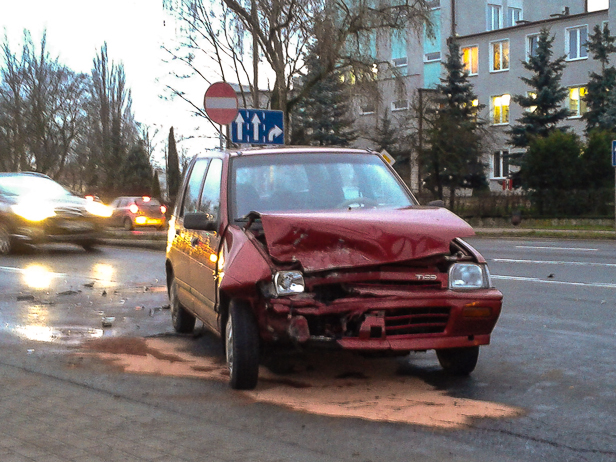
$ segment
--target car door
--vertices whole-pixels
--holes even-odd
[[[192,245],[190,275],[190,284],[196,303],[195,309],[201,319],[215,329],[217,325],[217,314],[215,310],[217,301],[217,264],[220,241],[220,235],[218,231],[193,231],[191,245]],[[210,220],[220,223],[220,213],[222,170],[222,159],[214,158],[210,162],[202,190],[197,211],[206,214]]]
[[[195,312],[195,307],[194,298],[191,293],[190,282],[190,268],[192,256],[192,242],[195,235],[195,231],[186,229],[183,225],[183,218],[186,213],[190,213],[197,212],[202,186],[209,162],[209,158],[200,158],[195,161],[189,173],[189,177],[185,183],[181,197],[178,202],[175,220],[175,233],[173,239],[173,243],[169,251],[169,258],[172,262],[174,275],[177,283],[179,301],[190,311]]]

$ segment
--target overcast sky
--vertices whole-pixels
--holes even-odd
[[[92,66],[92,60],[105,41],[108,45],[109,59],[124,63],[128,85],[133,94],[133,110],[138,121],[157,126],[164,132],[168,132],[169,126],[181,124],[195,126],[198,122],[187,123],[188,107],[182,102],[164,103],[158,98],[163,88],[155,81],[164,75],[165,71],[161,62],[162,54],[160,47],[163,28],[162,0],[107,0],[103,1],[69,0],[0,0],[0,30],[6,31],[13,48],[17,52],[24,29],[28,29],[32,34],[35,43],[39,45],[43,30],[47,30],[47,44],[52,57],[59,56],[61,62],[76,71],[90,73]],[[589,10],[606,9],[610,0],[589,0]],[[194,90],[205,93],[206,88]]]

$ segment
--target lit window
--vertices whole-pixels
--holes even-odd
[[[509,124],[509,107],[511,98],[509,94],[502,94],[504,95],[493,96],[491,99],[491,121],[493,125],[504,124]]]
[[[527,36],[527,61],[529,57],[534,57],[537,55],[537,51],[539,39],[539,34],[534,34],[536,35],[531,35]]]
[[[502,26],[502,17],[501,13],[502,7],[499,5],[494,5],[488,4],[487,7],[487,31],[500,29]]]
[[[507,22],[507,26],[515,26],[521,19],[522,21],[522,10],[521,8],[517,8],[509,7],[508,10]]]
[[[501,150],[493,153],[492,162],[492,178],[497,179],[502,178],[506,178],[509,174],[509,155],[508,151]]]
[[[586,102],[584,99],[586,95],[587,91],[586,87],[582,86],[578,87],[573,87],[569,88],[568,106],[571,113],[571,117],[579,117],[583,115],[587,110]]]
[[[527,93],[527,97],[532,97],[535,101],[537,97],[537,93],[536,92],[528,91]],[[526,108],[527,113],[528,112],[535,112],[535,111],[537,108],[536,104],[532,106]]]
[[[469,47],[465,47],[461,49],[462,54],[462,58],[465,70],[471,75],[478,75],[478,46],[471,46]]]
[[[580,26],[566,29],[566,55],[568,60],[584,59],[587,58],[587,50],[586,46],[587,38],[587,26]]]
[[[394,111],[398,111],[407,110],[409,106],[408,101],[409,100],[402,99],[404,100],[399,100],[391,102],[391,110]]]
[[[500,41],[491,43],[491,71],[504,71],[509,69],[509,40],[504,40]]]

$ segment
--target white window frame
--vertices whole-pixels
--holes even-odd
[[[510,39],[502,39],[490,42],[489,41],[490,63],[490,73],[504,72],[509,71],[511,61],[510,44]],[[500,63],[501,69],[495,69],[494,55],[494,51],[493,46],[500,43]],[[507,63],[507,67],[503,69],[503,58],[502,60],[503,52],[503,48],[502,44],[506,42],[508,44],[507,49],[508,50],[507,55],[508,56]]]
[[[510,116],[511,98],[511,94],[502,94],[498,95],[494,95],[490,96],[490,124],[493,126],[504,126],[510,124]],[[494,122],[494,112],[495,108],[494,101],[495,98],[501,98],[503,97],[507,97],[508,103],[506,106],[500,105],[499,108],[508,107],[507,116],[507,121],[503,122],[502,109],[501,110],[501,122]]]
[[[488,3],[486,16],[487,22],[486,27],[486,31],[491,31],[501,29],[503,25],[503,9],[502,5]],[[498,12],[498,18],[495,18],[494,12]]]
[[[424,56],[424,63],[434,62],[438,62],[441,61],[441,52],[439,51],[437,52],[425,53]],[[435,55],[438,54],[438,57],[433,57],[435,58],[428,59],[428,55]]]
[[[587,48],[582,46],[581,39],[581,35],[580,31],[583,29],[586,29],[586,41],[588,41],[588,24],[584,25],[581,25],[565,28],[565,47],[566,61],[575,61],[588,59],[588,52]],[[577,46],[576,53],[577,57],[571,58],[570,54],[570,31],[574,30],[578,31],[577,36]],[[586,54],[585,56],[581,56],[583,50]]]
[[[508,7],[507,10],[507,25],[508,27],[512,27],[518,24],[518,21],[522,21],[523,19],[523,8],[519,7]],[[517,20],[515,20],[514,15],[513,13],[517,11],[519,11],[519,16]]]
[[[400,67],[404,67],[408,65],[408,57],[405,56],[405,57],[396,58],[392,59],[392,63],[394,67],[398,68]]]
[[[473,63],[472,60],[472,52],[471,55],[471,62],[469,67],[468,74],[470,76],[474,76],[478,75],[479,65],[479,47],[476,43],[475,45],[471,45],[460,47],[460,51],[463,58],[463,50],[469,48],[469,49],[476,48],[477,50],[477,61],[476,66],[477,72],[472,72]],[[464,60],[463,63],[464,65]]]
[[[404,111],[409,109],[409,103],[408,99],[399,99],[401,100],[392,101],[391,104],[391,111],[393,112],[400,111]],[[400,103],[404,103],[402,105],[398,104]]]
[[[579,85],[574,85],[568,87],[569,92],[567,96],[567,109],[571,110],[571,90],[576,89],[578,90],[578,98],[577,111],[571,111],[575,113],[569,116],[570,119],[578,119],[582,117],[588,110],[587,106],[585,106],[585,110],[582,112],[582,96],[579,91],[583,88],[587,91],[587,84],[581,84]]]
[[[365,103],[361,102],[359,105],[359,112],[361,116],[371,115],[375,113],[376,112],[376,108],[374,104],[375,103]],[[363,109],[370,107],[372,104],[372,110],[368,110],[366,111]]]
[[[499,180],[507,178],[510,172],[510,166],[508,161],[511,154],[508,150],[503,149],[491,152],[490,163],[490,169],[491,167],[490,175],[491,179]],[[496,176],[496,167],[497,155],[498,157],[498,169],[501,176]],[[504,172],[506,166],[507,168],[507,173]],[[507,162],[505,163],[505,158],[507,158]]]
[[[537,42],[538,41],[540,34],[538,33],[532,33],[534,34],[530,34],[526,35],[526,61],[528,62],[531,56],[532,49],[531,48],[531,43],[530,43],[532,38],[537,38]]]

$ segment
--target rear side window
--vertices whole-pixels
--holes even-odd
[[[198,211],[199,197],[204,176],[208,165],[209,159],[201,159],[196,161],[190,174],[183,200],[182,207],[180,211],[180,216],[183,217],[187,213],[193,213]]]

